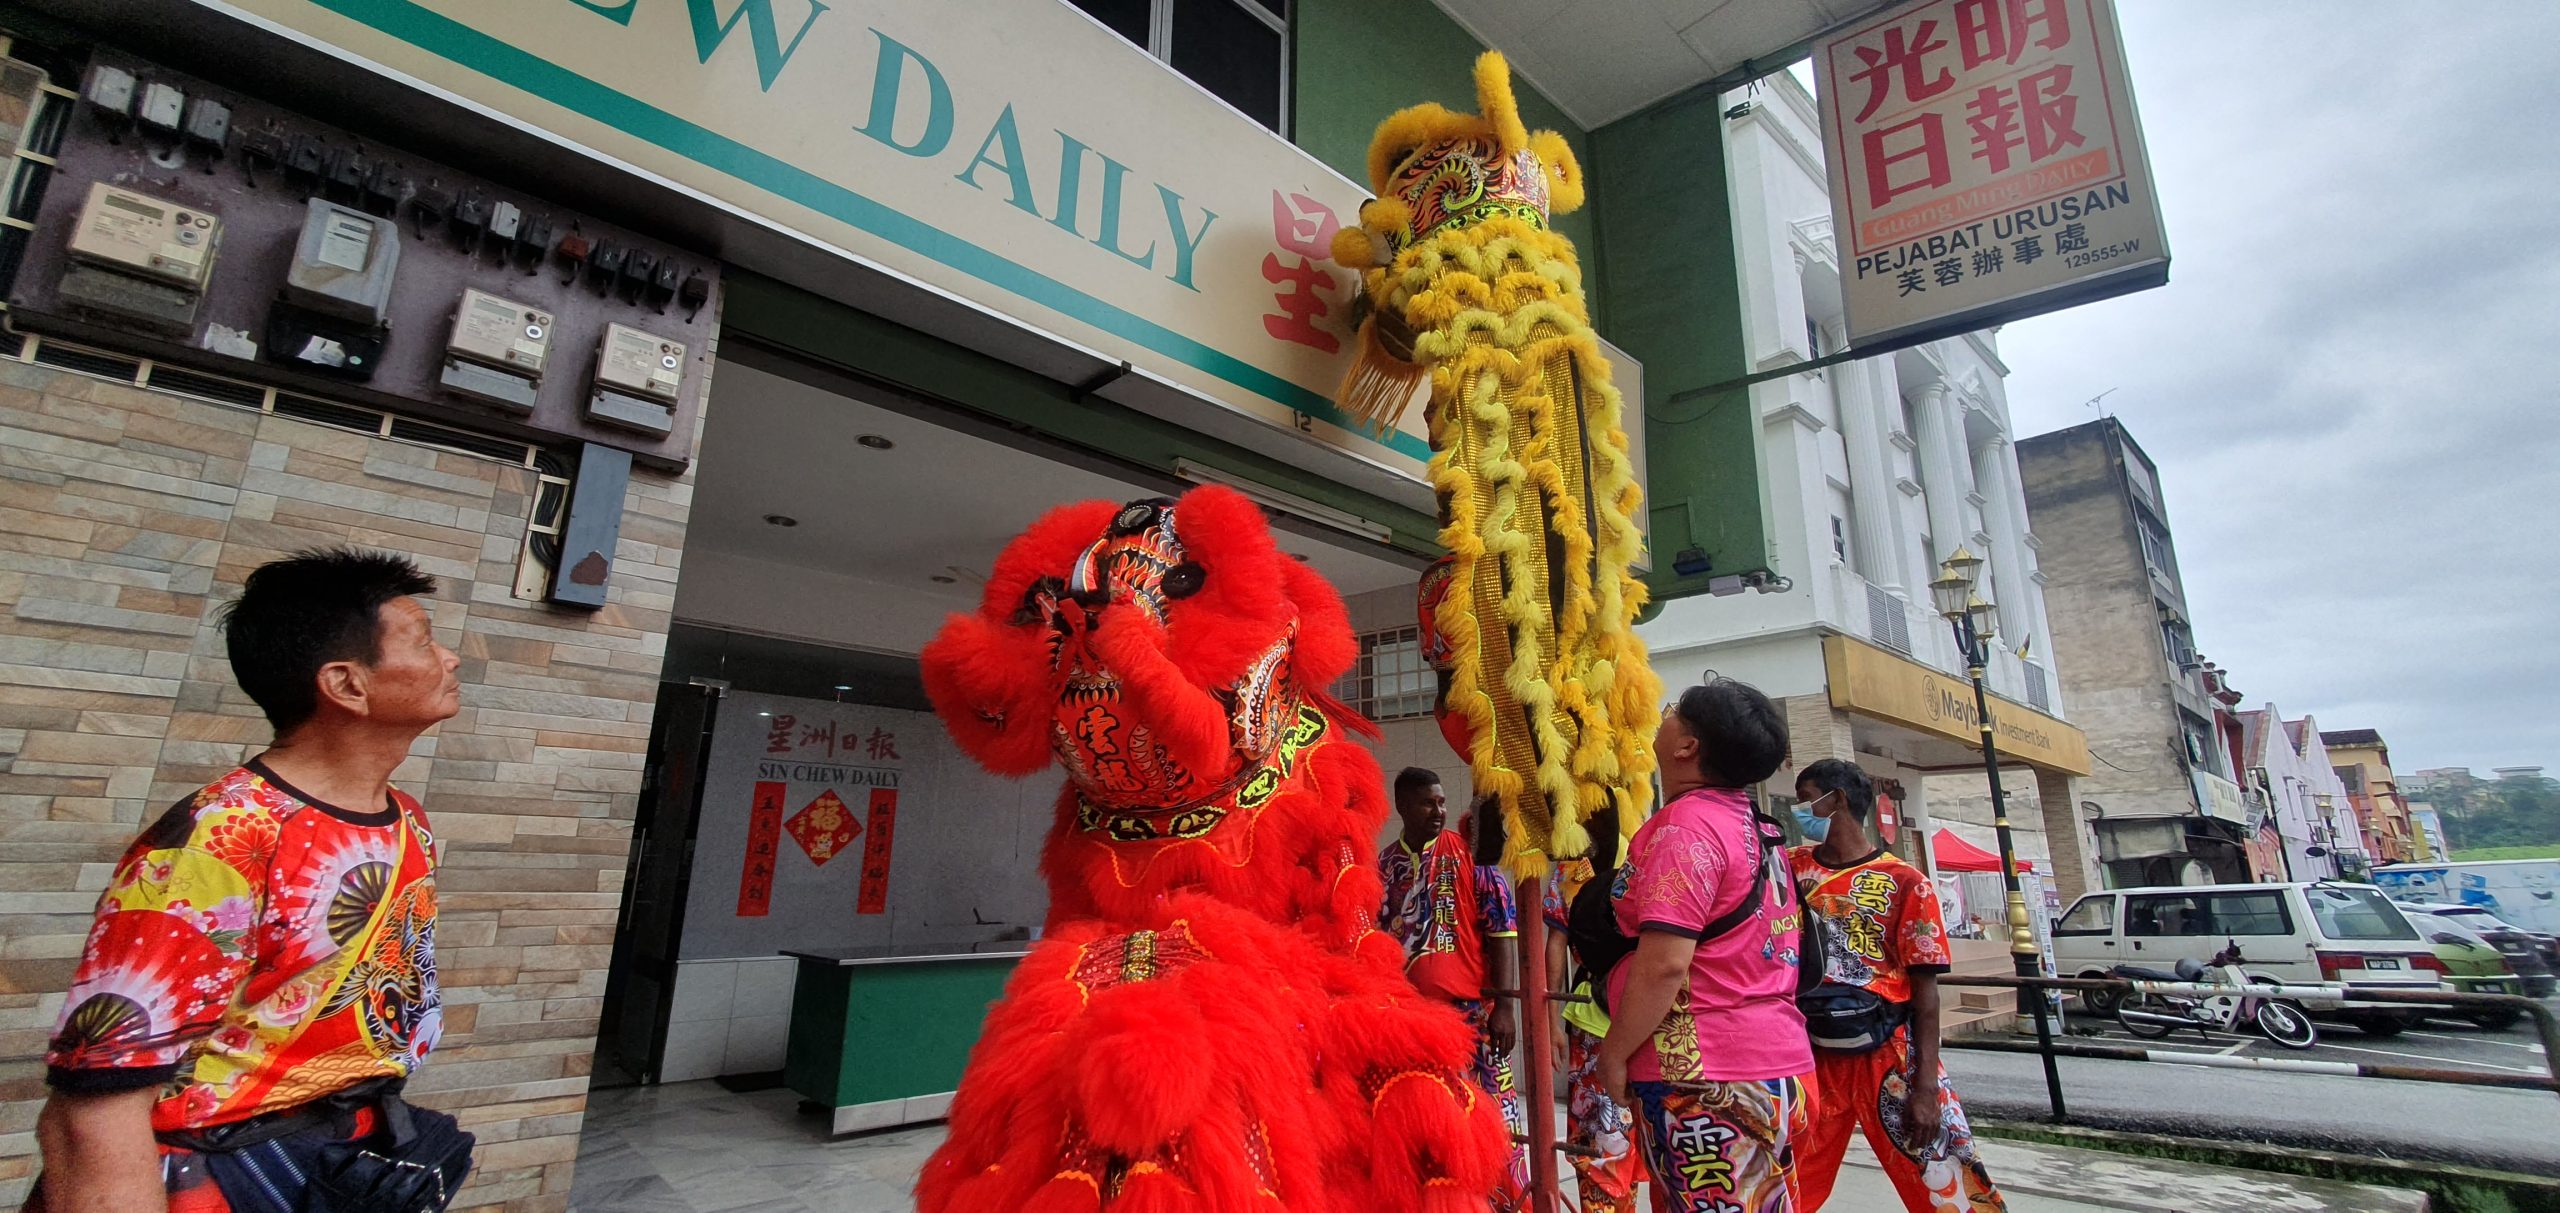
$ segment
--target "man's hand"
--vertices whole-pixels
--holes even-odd
[[[1552,1069],[1559,1072],[1567,1072],[1570,1067],[1570,1056],[1566,1025],[1559,1020],[1551,1030],[1550,1036]]]
[[[44,1213],[166,1213],[166,1196],[149,1116],[159,1093],[157,1087],[105,1094],[52,1093],[40,1114],[36,1131],[43,1157]]]
[[[1601,1090],[1622,1107],[1632,1110],[1635,1106],[1629,1087],[1627,1060],[1620,1058],[1614,1058],[1605,1052],[1598,1060],[1595,1075],[1596,1082]]]
[[[1915,1155],[1927,1155],[1937,1149],[1943,1135],[1941,1089],[1935,1075],[1918,1076],[1911,1084],[1906,1107],[1906,1127],[1909,1140],[1903,1143],[1907,1151]]]
[[[1490,1012],[1488,1027],[1489,1038],[1497,1053],[1506,1058],[1512,1053],[1518,1038],[1516,1014],[1507,1002],[1497,1002]]]

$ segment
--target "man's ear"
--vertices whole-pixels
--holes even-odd
[[[315,677],[318,695],[321,704],[332,705],[351,715],[362,717],[369,714],[369,680],[363,667],[355,661],[338,661],[325,664]]]

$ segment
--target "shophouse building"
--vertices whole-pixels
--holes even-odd
[[[2256,873],[2258,879],[2313,880],[2353,876],[2370,869],[2370,849],[2348,798],[2347,789],[2311,716],[2286,722],[2272,703],[2240,714],[2244,735],[2242,757],[2251,787],[2264,797],[2280,840],[2279,871]]]
[[[1750,387],[1749,414],[1766,485],[1768,573],[1723,578],[1711,597],[1673,601],[1641,629],[1668,684],[1676,688],[1712,672],[1753,683],[1778,699],[1788,715],[1796,767],[1828,756],[1856,760],[1882,782],[1892,803],[1896,849],[1926,866],[1943,833],[1975,854],[1998,851],[1970,685],[1949,624],[1935,613],[1927,586],[1941,562],[1961,548],[1987,560],[1980,591],[1998,610],[1987,680],[2018,854],[2067,901],[2092,884],[2072,783],[2089,772],[2086,748],[2058,686],[2036,535],[2029,529],[1996,337],[1988,331],[1935,341],[1874,358],[1812,366],[1845,347],[1837,243],[1832,232],[1815,98],[1794,74],[1779,74],[1723,98],[1722,138],[1740,273],[1749,369],[1780,374]],[[1996,867],[1979,887],[1980,917],[1998,923]]]
[[[2095,833],[2099,856],[2111,886],[2212,883],[2248,879],[2247,838],[2253,826],[2237,780],[2229,733],[2196,646],[2157,468],[2117,419],[2109,417],[2024,440],[2018,445],[2026,508],[2036,525],[2063,695],[2089,737],[2093,770],[2080,789],[2083,815]]]
[[[2412,821],[2409,803],[2400,790],[2390,764],[2388,746],[2375,729],[2324,731],[2320,738],[2336,768],[2356,816],[2370,840],[2375,864],[2416,861],[2432,858],[2430,843]]]
[[[1800,603],[1838,634],[1807,640],[1790,704],[1815,754],[1884,753],[1912,777],[1969,760],[1952,662],[1919,594],[1931,562],[1960,542],[1988,554],[2003,612],[2000,721],[2052,806],[2085,765],[2055,702],[1992,344],[1967,337],[1743,394],[1730,381],[1814,350],[1823,305],[1772,302],[1829,273],[1817,203],[1728,187],[1729,92],[1876,3],[1750,0],[1556,9],[1397,0],[997,0],[969,5],[708,0],[431,5],[392,0],[32,0],[6,13],[10,188],[0,238],[9,319],[0,362],[0,1205],[28,1190],[44,1048],[108,867],[143,823],[268,740],[225,668],[215,612],[255,564],[302,547],[349,542],[410,552],[441,581],[434,618],[463,661],[464,707],[399,772],[438,827],[445,1038],[411,1093],[462,1115],[482,1149],[459,1209],[563,1210],[589,1085],[785,1070],[798,1029],[851,1022],[795,1001],[795,951],[873,956],[906,981],[892,1007],[965,1025],[1045,909],[1032,870],[1057,783],[985,777],[925,714],[914,655],[945,614],[967,609],[1001,544],[1053,504],[1233,484],[1269,507],[1284,542],[1353,598],[1367,658],[1345,692],[1391,723],[1386,764],[1438,756],[1410,626],[1412,581],[1438,549],[1419,418],[1373,436],[1329,403],[1349,354],[1350,276],[1324,259],[1331,234],[1362,203],[1370,131],[1393,108],[1429,98],[1471,110],[1470,63],[1487,44],[1511,53],[1528,124],[1561,130],[1587,169],[1592,206],[1555,222],[1579,243],[1598,329],[1618,356],[1650,488],[1654,592],[1693,635],[1709,589],[1792,580],[1791,595],[1713,599],[1716,608]],[[837,1126],[938,1116],[967,1033],[863,1039],[841,1081]],[[167,247],[93,242],[100,207],[151,218]],[[1742,122],[1755,175],[1788,153],[1761,117]],[[1787,457],[1762,484],[1763,437],[1801,430]],[[932,969],[913,955],[993,958]]]

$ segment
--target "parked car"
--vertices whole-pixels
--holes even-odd
[[[2402,902],[2400,908],[2429,921],[2421,925],[2451,924],[2468,936],[2498,951],[2520,982],[2520,993],[2538,999],[2552,995],[2560,982],[2542,954],[2538,941],[2530,934],[2506,924],[2484,908],[2473,906]]]
[[[2457,992],[2512,995],[2522,993],[2522,981],[2499,948],[2457,921],[2416,911],[2411,917],[2420,920],[2438,957],[2447,967],[2446,980]],[[2445,1017],[2463,1019],[2489,1031],[2502,1031],[2514,1025],[2523,1015],[2522,1009],[2509,1007],[2487,1010],[2464,1008]]]
[[[2068,976],[2103,977],[2119,963],[2171,970],[2181,958],[2203,964],[2229,941],[2243,945],[2246,972],[2291,986],[2324,986],[2348,994],[2361,989],[2426,991],[2444,988],[2448,967],[2416,925],[2375,886],[2333,882],[2135,888],[2087,894],[2074,903],[2052,929],[2057,972]],[[2312,1006],[2315,1016],[2345,1020],[2371,1036],[2392,1036],[2417,1022],[2423,1013],[2395,1004],[2349,1000],[2344,1006]],[[2091,1010],[2111,1015],[2113,999],[2091,999]]]

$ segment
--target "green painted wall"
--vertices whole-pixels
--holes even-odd
[[[1717,99],[1710,95],[1667,102],[1593,132],[1592,141],[1601,166],[1589,185],[1603,241],[1593,277],[1605,287],[1608,323],[1601,332],[1645,366],[1652,586],[1658,599],[1703,592],[1709,576],[1747,573],[1768,567],[1757,420],[1745,389],[1735,388],[1672,403],[1670,397],[1747,374],[1738,274]],[[1681,550],[1694,544],[1712,561],[1708,574],[1681,576],[1672,567]]]
[[[1485,47],[1428,0],[1297,0],[1295,7],[1294,133],[1298,144],[1364,188],[1369,186],[1365,157],[1378,123],[1395,111],[1430,100],[1469,114],[1476,111],[1472,66]],[[1531,130],[1554,129],[1564,134],[1588,172],[1594,171],[1587,134],[1527,81],[1515,79],[1514,86],[1524,122]],[[1589,207],[1556,220],[1556,229],[1575,242],[1588,266],[1595,229]]]

